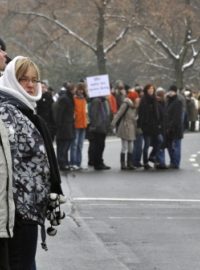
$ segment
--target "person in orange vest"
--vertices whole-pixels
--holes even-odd
[[[110,108],[110,113],[111,111],[110,116],[110,121],[111,123],[114,117],[117,112],[118,109],[116,96],[116,92],[111,83],[110,86],[110,95],[107,97],[108,99],[109,104]],[[110,132],[112,135],[113,131],[112,133],[112,129],[110,126]]]
[[[86,92],[86,88],[85,83],[81,82],[77,84],[75,92],[74,101],[74,107],[75,127],[75,137],[71,146],[70,158],[71,167],[76,170],[81,169],[82,157],[82,153],[83,145],[86,133],[87,124],[87,109]]]
[[[118,109],[117,105],[116,94],[115,90],[111,84],[110,87],[110,96],[109,94],[108,99],[110,107],[111,112],[113,116],[115,115]]]

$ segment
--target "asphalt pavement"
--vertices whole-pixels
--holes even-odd
[[[51,237],[47,235],[47,241],[48,251],[42,250],[40,244],[40,239],[38,244],[37,259],[37,270],[74,270],[78,269],[85,270],[96,270],[94,269],[103,270],[107,269],[110,270],[124,270],[128,269],[111,253],[105,248],[103,243],[96,235],[92,233],[88,226],[83,219],[76,215],[76,211],[73,210],[74,207],[70,197],[70,192],[69,187],[67,184],[67,177],[63,176],[63,189],[68,198],[67,204],[63,205],[62,209],[68,216],[62,221],[62,225],[57,227],[58,231],[56,236]]]
[[[37,255],[37,270],[51,270],[55,269],[62,270],[97,270],[186,270],[190,269],[195,270],[200,270],[199,254],[200,250],[200,188],[199,173],[200,156],[199,133],[184,135],[181,170],[162,172],[145,172],[141,170],[134,172],[120,172],[119,167],[119,157],[120,141],[115,138],[109,138],[106,148],[105,157],[105,162],[112,166],[112,170],[104,172],[97,172],[90,168],[76,173],[62,174],[62,183],[63,189],[68,199],[67,203],[62,208],[67,215],[58,229],[57,235],[53,237],[47,236],[48,251],[41,250],[39,240]],[[84,147],[84,167],[87,163],[87,141]]]

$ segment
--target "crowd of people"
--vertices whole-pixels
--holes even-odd
[[[86,138],[89,142],[88,151],[88,166],[92,166],[96,170],[106,170],[111,169],[104,161],[103,155],[106,144],[106,137],[111,134],[118,136],[121,140],[121,150],[119,155],[120,167],[123,170],[127,169],[132,170],[143,167],[146,170],[153,168],[160,169],[165,169],[170,168],[179,169],[181,160],[181,143],[183,136],[185,130],[196,131],[197,127],[199,112],[198,99],[192,91],[187,88],[181,91],[175,85],[171,85],[167,90],[161,87],[156,87],[152,84],[148,84],[143,87],[139,85],[131,86],[125,84],[122,80],[118,80],[114,83],[110,85],[110,95],[90,98],[87,88],[87,84],[82,80],[77,83],[65,82],[58,93],[54,94],[46,88],[45,96],[48,92],[51,97],[51,101],[45,99],[48,105],[42,104],[43,97],[38,103],[38,113],[45,119],[51,131],[53,131],[52,138],[55,138],[57,149],[57,157],[59,166],[61,171],[80,170],[82,167],[82,159],[83,143]],[[168,153],[170,163],[166,164],[166,154]]]

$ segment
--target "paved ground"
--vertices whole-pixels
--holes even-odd
[[[143,171],[135,172],[119,172],[119,144],[114,141],[107,146],[106,163],[112,166],[112,170],[108,172],[96,172],[92,170],[66,177],[63,176],[63,188],[69,200],[62,208],[68,215],[59,228],[56,236],[46,238],[49,250],[45,252],[38,245],[37,260],[38,270],[109,270],[200,270],[199,258],[200,250],[200,192],[199,169],[200,159],[199,134],[187,134],[184,140],[182,166],[181,171],[157,172],[148,173]]]
[[[103,244],[91,231],[88,226],[83,219],[78,218],[73,211],[73,206],[69,203],[62,208],[66,213],[70,215],[72,214],[73,218],[68,216],[63,222],[62,226],[58,227],[58,234],[54,237],[47,237],[48,251],[46,252],[41,249],[40,245],[38,246],[37,259],[37,270],[74,270],[78,269],[85,270],[96,270],[94,269],[103,270],[107,269],[110,270],[123,270],[128,269],[114,256],[105,248]],[[66,181],[63,181],[63,187],[66,195],[70,192],[66,184]],[[72,213],[70,214],[70,210]]]

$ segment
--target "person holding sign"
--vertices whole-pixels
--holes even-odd
[[[86,77],[87,84],[87,88],[90,99],[90,105],[88,109],[90,126],[89,127],[90,136],[92,136],[93,140],[93,153],[95,153],[93,160],[93,165],[95,170],[107,170],[111,168],[104,164],[103,154],[105,147],[105,143],[106,135],[108,134],[110,126],[110,121],[111,113],[109,103],[107,97],[110,93],[110,85],[108,75],[97,75],[99,76]]]
[[[106,97],[96,97],[91,100],[89,113],[90,117],[90,131],[93,135],[94,151],[95,154],[93,158],[94,158],[93,163],[95,171],[96,170],[106,170],[110,169],[110,167],[104,164],[103,155],[104,150],[105,148],[105,144],[106,136],[109,130],[110,124],[110,109],[108,101]]]

